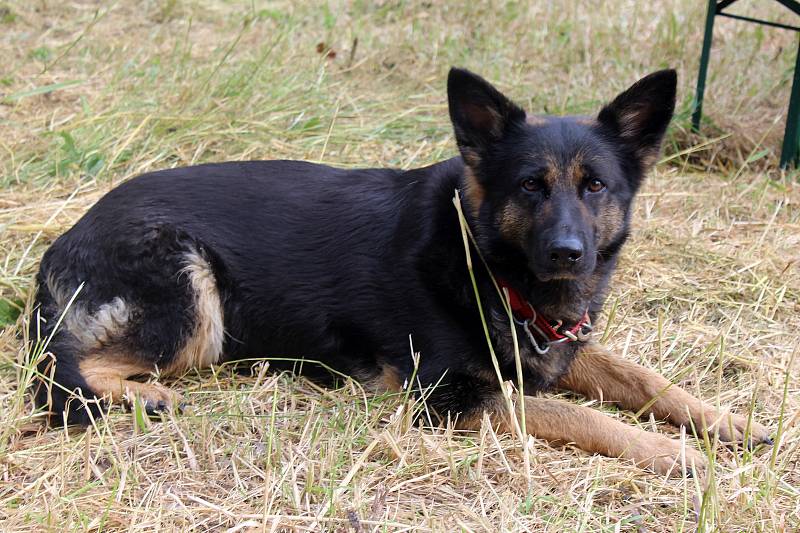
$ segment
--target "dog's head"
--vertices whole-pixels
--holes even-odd
[[[674,111],[676,88],[675,70],[663,70],[643,78],[604,107],[595,118],[530,116],[483,79],[465,70],[453,68],[448,77],[449,110],[459,148],[465,163],[463,199],[481,247],[498,257],[510,257],[524,261],[527,269],[540,281],[580,278],[594,272],[598,259],[613,257],[627,237],[631,202],[645,174],[657,158],[663,136]]]

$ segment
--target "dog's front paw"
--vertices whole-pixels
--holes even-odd
[[[683,445],[680,440],[671,439],[659,434],[642,431],[637,433],[636,437],[630,444],[623,454],[624,457],[634,460],[638,466],[649,469],[660,475],[668,475],[672,477],[680,477],[683,473],[683,458],[685,454],[686,475],[703,478],[708,467],[707,458],[699,451],[687,444]]]
[[[773,442],[770,436],[770,431],[764,426],[754,420],[750,420],[748,429],[748,417],[727,412],[723,413],[719,413],[714,410],[705,414],[705,423],[709,426],[708,433],[713,436],[713,432],[718,431],[720,441],[728,445],[732,445],[736,444],[745,446],[752,449],[761,444],[771,445]]]

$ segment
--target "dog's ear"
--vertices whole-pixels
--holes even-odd
[[[598,116],[598,122],[608,128],[620,139],[627,150],[637,158],[643,172],[649,169],[655,162],[659,152],[662,139],[673,114],[675,105],[677,79],[676,70],[669,69],[655,72],[643,78],[619,95],[609,104],[601,110]]]
[[[476,166],[492,144],[502,139],[507,132],[517,124],[525,122],[525,112],[502,94],[484,79],[464,69],[450,68],[447,87],[448,93],[449,111],[459,149],[466,163],[471,166]]]

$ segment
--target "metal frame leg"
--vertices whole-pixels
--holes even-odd
[[[800,41],[799,41],[789,104],[780,161],[781,168],[786,168],[791,164],[796,166],[798,162],[798,152],[800,140],[800,111]]]
[[[692,117],[692,131],[698,133],[702,114],[702,107],[708,66],[711,46],[713,35],[713,28],[716,11],[716,0],[708,0],[705,29],[702,51],[700,61],[697,86]]]

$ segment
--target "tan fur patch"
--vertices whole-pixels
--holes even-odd
[[[550,399],[526,397],[525,402],[527,431],[531,434],[555,444],[573,444],[582,450],[607,456],[631,459],[639,466],[651,469],[660,474],[680,475],[680,460],[683,451],[679,440],[673,440],[656,433],[651,433],[623,423],[611,417],[587,407]],[[685,452],[688,466],[693,464],[701,471],[706,465],[705,457],[696,450],[686,447]]]
[[[183,348],[178,352],[173,360],[164,371],[165,375],[178,374],[194,368],[206,368],[218,362],[222,352],[224,337],[224,323],[222,306],[214,275],[208,262],[197,253],[188,253],[186,257],[186,265],[180,274],[188,276],[195,297],[194,308],[196,325]]]
[[[559,386],[582,394],[589,398],[616,403],[624,408],[636,411],[645,409],[644,414],[653,414],[656,418],[669,420],[673,424],[689,427],[692,423],[698,431],[717,430],[723,442],[742,442],[748,430],[752,442],[759,443],[769,438],[769,429],[743,416],[718,411],[712,406],[693,396],[654,371],[618,357],[593,342],[582,349],[566,375],[559,381]]]
[[[462,156],[465,162],[467,167],[471,167],[474,168],[480,165],[481,159],[477,152],[473,151],[475,150],[464,148],[462,154]]]
[[[545,154],[543,157],[546,167],[543,179],[550,191],[555,190],[559,185],[561,170],[558,160],[551,154]]]
[[[403,389],[404,381],[397,370],[389,365],[386,365],[381,368],[380,374],[360,381],[365,390],[375,393],[390,392],[401,392]]]
[[[598,230],[598,240],[601,246],[609,244],[624,226],[624,212],[617,204],[610,203],[603,205],[598,214],[596,221],[596,226]]]
[[[568,182],[570,186],[577,188],[581,187],[586,177],[586,173],[584,165],[584,158],[582,153],[578,152],[570,161],[565,170],[564,175],[564,179]]]
[[[472,127],[478,130],[485,130],[489,131],[490,135],[496,139],[501,136],[505,126],[503,118],[497,110],[491,106],[479,105],[468,103],[464,105],[464,111]]]
[[[643,110],[639,109],[631,109],[623,112],[618,118],[618,123],[620,130],[620,136],[624,138],[633,138],[640,134],[642,127],[642,125],[647,118]]]
[[[579,393],[589,397],[620,404],[623,408],[637,410],[655,399],[650,411],[660,418],[682,417],[687,408],[697,410],[700,402],[658,374],[635,363],[616,357],[601,346],[591,343],[582,348],[567,373],[559,382],[559,386]]]
[[[659,154],[659,150],[655,149],[650,149],[648,150],[641,150],[638,152],[643,170],[643,174],[648,172],[655,164],[658,160]]]
[[[618,122],[621,137],[636,142],[646,122],[650,117],[646,108],[635,108],[626,111],[619,115]],[[646,146],[637,150],[637,155],[642,163],[643,173],[648,172],[651,167],[656,163],[660,152],[658,146]]]
[[[155,371],[155,366],[144,361],[107,352],[88,356],[79,362],[79,370],[88,385],[97,396],[106,398],[115,403],[120,403],[124,401],[131,402],[134,397],[139,397],[144,401],[154,405],[162,401],[169,406],[177,402],[178,395],[162,385],[155,383],[144,383],[128,380],[132,377],[146,375]]]
[[[543,116],[534,115],[526,114],[526,124],[533,126],[542,126],[547,124],[547,118]]]
[[[464,168],[464,194],[471,213],[474,217],[477,217],[479,213],[485,197],[485,191],[483,187],[478,181],[473,169],[468,164]]]
[[[573,444],[586,452],[631,459],[640,466],[652,469],[661,474],[680,474],[679,463],[682,451],[679,440],[674,440],[630,426],[590,408],[558,400],[534,397],[525,397],[525,426],[529,434],[557,445]],[[486,409],[493,426],[502,431],[509,428],[508,409],[499,397],[490,402]],[[685,451],[688,465],[695,464],[701,470],[705,464],[704,455],[688,447]],[[480,427],[481,416],[475,415],[465,419],[459,426],[469,429],[476,429]]]
[[[506,204],[503,208],[498,218],[498,223],[501,235],[509,241],[516,242],[519,246],[524,247],[527,235],[532,225],[532,221],[530,212],[512,201]]]

